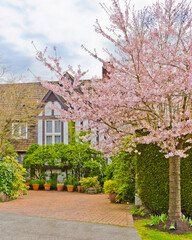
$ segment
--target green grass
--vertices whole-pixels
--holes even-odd
[[[137,229],[142,240],[192,240],[192,233],[188,233],[184,235],[175,235],[158,231],[156,230],[150,229],[144,226],[151,223],[151,220],[140,220],[135,223],[136,230]]]

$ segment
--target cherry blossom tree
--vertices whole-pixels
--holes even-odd
[[[102,6],[110,18],[111,25],[105,29],[96,21],[95,30],[114,45],[116,51],[113,53],[106,49],[110,62],[105,61],[96,54],[86,50],[105,65],[106,73],[102,79],[93,78],[89,81],[80,80],[86,74],[79,69],[75,72],[70,66],[69,70],[74,74],[72,79],[61,67],[58,56],[48,57],[46,51],[37,53],[37,59],[54,72],[59,81],[59,85],[43,82],[44,85],[64,98],[68,107],[67,111],[61,109],[61,119],[79,121],[89,120],[89,125],[93,130],[91,134],[94,135],[97,129],[103,136],[98,148],[105,147],[105,151],[113,151],[121,147],[131,151],[131,145],[138,143],[157,143],[166,154],[169,159],[169,217],[171,221],[181,220],[180,173],[180,158],[185,156],[187,151],[192,140],[192,113],[191,109],[192,79],[192,73],[191,69],[192,59],[192,14],[190,4],[185,0],[178,2],[174,0],[166,0],[162,2],[157,2],[141,11],[135,11],[125,0],[125,5],[121,6],[119,0],[112,0],[112,6],[108,7],[103,4]]]

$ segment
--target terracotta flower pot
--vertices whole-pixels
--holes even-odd
[[[36,190],[36,192],[39,188],[39,184],[32,184],[33,188],[33,190]]]
[[[50,191],[51,185],[52,184],[44,184],[44,188],[46,191]]]
[[[78,192],[82,192],[80,193],[84,192],[84,187],[80,186],[77,186]]]
[[[67,185],[67,190],[68,192],[72,192],[74,187],[73,185]]]
[[[57,185],[57,191],[62,191],[64,186],[65,185]]]
[[[111,193],[109,194],[109,198],[111,202],[111,203],[115,203],[116,202],[115,198],[116,200],[117,193]]]

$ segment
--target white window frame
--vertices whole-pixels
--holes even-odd
[[[12,123],[12,135],[15,135],[14,138],[17,139],[27,139],[28,137],[28,127],[27,122],[16,122]],[[16,135],[15,134],[16,126],[18,129],[18,135]],[[22,134],[22,129],[25,128],[25,132],[23,133]]]
[[[49,144],[47,142],[47,137],[50,136],[52,137],[52,143],[50,144],[55,144],[55,137],[58,136],[60,137],[60,144],[61,142],[61,121],[57,120],[46,120],[45,123],[45,144]],[[47,122],[52,122],[52,132],[50,133],[47,132]],[[55,132],[55,122],[60,122],[60,131],[59,133]]]

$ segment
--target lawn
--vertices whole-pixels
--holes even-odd
[[[175,235],[158,231],[156,230],[150,229],[144,226],[151,223],[151,220],[140,220],[135,222],[135,226],[138,231],[140,236],[142,240],[192,240],[192,233],[188,233],[184,235]]]

